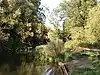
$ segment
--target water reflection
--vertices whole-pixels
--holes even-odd
[[[66,64],[60,64],[62,65],[58,65],[55,69],[55,67],[50,68],[52,67],[49,67],[44,71],[45,72],[40,75],[68,75],[69,71],[69,70]]]
[[[55,68],[53,67],[51,68],[50,66],[44,71],[45,72],[40,75],[54,75],[55,73]]]

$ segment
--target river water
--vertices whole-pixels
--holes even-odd
[[[55,75],[55,68],[53,66],[52,69],[49,65],[46,69],[41,75]]]
[[[59,68],[51,67],[53,68],[49,67],[40,75],[68,75],[68,72],[70,72],[66,69],[69,69],[65,67],[65,65],[61,66],[57,67]]]

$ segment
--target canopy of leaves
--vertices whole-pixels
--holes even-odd
[[[47,35],[48,29],[43,25],[45,21],[45,17],[46,18],[44,14],[42,6],[40,9],[40,7],[41,1],[39,0],[1,0],[0,3],[0,61],[1,59],[4,63],[5,61],[9,62],[10,60],[14,62],[12,63],[20,62],[20,61],[24,56],[26,62],[27,61],[32,61],[34,58],[35,48],[37,45],[46,44],[48,40]]]

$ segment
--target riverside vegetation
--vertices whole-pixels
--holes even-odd
[[[59,6],[52,11],[49,18],[50,23],[54,25],[54,29],[48,28],[50,27],[45,26],[46,15],[45,12],[48,12],[48,8],[43,6],[41,6],[41,0],[1,0],[0,3],[0,75],[40,75],[48,71],[44,71],[47,70],[48,66],[51,68],[49,71],[54,69],[54,74],[52,72],[52,75],[58,75],[58,74],[63,75],[74,75],[99,75],[100,73],[100,21],[100,5],[99,1],[95,0],[68,0],[70,1],[64,0],[62,1]],[[60,22],[64,22],[61,25]],[[51,75],[50,72],[49,75]]]

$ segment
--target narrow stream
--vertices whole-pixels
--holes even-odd
[[[44,72],[45,73],[40,74],[43,75],[55,75],[55,68],[48,67]]]
[[[58,67],[60,68],[48,67],[47,68],[41,75],[69,75],[68,72],[69,74],[69,69],[68,68],[65,64],[60,66]]]

